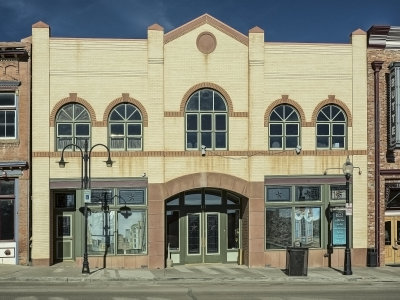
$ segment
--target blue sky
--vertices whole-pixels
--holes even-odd
[[[31,35],[31,26],[38,21],[43,21],[51,26],[51,36],[58,37],[136,38],[146,38],[148,26],[157,23],[163,27],[166,33],[205,13],[209,14],[235,29],[247,35],[249,30],[255,26],[261,27],[265,32],[265,40],[275,42],[305,42],[348,43],[351,32],[359,28],[366,31],[373,25],[385,25],[400,26],[400,0],[246,0],[119,0],[0,0],[1,23],[0,28],[0,41],[18,41]]]

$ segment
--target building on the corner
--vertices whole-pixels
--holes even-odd
[[[0,42],[0,264],[28,264],[30,260],[30,172],[29,168],[30,162],[30,114],[31,62],[30,58],[31,46],[29,38],[17,42]]]
[[[400,143],[400,26],[372,26],[368,31],[368,116],[368,129],[369,133],[368,138],[369,175],[368,184],[368,224],[370,224],[368,239],[368,243],[376,253],[379,265],[387,265],[400,263],[400,169],[398,165],[400,155],[399,151]]]
[[[64,38],[50,36],[50,26],[42,22],[34,24],[32,30],[33,55],[32,94],[32,259],[33,265],[47,265],[68,259],[82,264],[85,242],[85,205],[90,211],[87,220],[87,248],[90,267],[163,268],[168,264],[212,263],[237,263],[255,266],[285,267],[287,247],[297,245],[309,248],[309,266],[342,266],[346,236],[344,224],[346,195],[351,199],[353,209],[347,208],[350,219],[350,243],[353,265],[365,265],[367,249],[367,106],[366,33],[359,29],[352,33],[348,44],[266,43],[262,28],[253,27],[246,36],[209,15],[205,14],[167,33],[158,23],[149,27],[146,39],[114,39]],[[348,195],[342,167],[348,157],[355,167]],[[107,146],[113,162],[112,168],[106,168]],[[86,141],[90,151],[90,161],[84,158]],[[67,163],[64,169],[59,167],[61,156]],[[88,172],[91,180],[81,182]]]

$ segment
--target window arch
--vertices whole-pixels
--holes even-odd
[[[228,145],[227,141],[228,133],[228,122],[227,105],[223,96],[215,90],[206,88],[197,91],[190,96],[185,108],[186,134],[186,150],[199,150],[202,145],[203,145],[212,150],[226,150]]]
[[[142,132],[143,124],[142,114],[137,107],[130,103],[121,103],[114,108],[110,113],[109,118],[109,146],[111,150],[142,150],[142,142],[143,136]]]
[[[347,119],[346,115],[344,112],[339,106],[335,105],[326,105],[318,112],[316,122],[316,142],[317,148],[324,149],[346,149]]]
[[[75,144],[83,148],[86,139],[90,148],[90,141],[91,123],[90,116],[87,109],[83,105],[76,103],[69,103],[60,108],[56,116],[56,147],[57,151],[62,151],[65,146],[69,144]],[[65,150],[71,149],[75,151],[75,146]]]
[[[293,149],[300,145],[300,119],[299,114],[295,108],[291,106],[286,104],[282,104],[274,108],[271,113],[269,119],[269,149]]]

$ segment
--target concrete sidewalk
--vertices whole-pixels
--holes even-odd
[[[104,281],[164,281],[171,280],[202,281],[211,280],[219,282],[230,281],[237,281],[244,282],[248,281],[283,282],[297,281],[312,282],[349,282],[354,281],[377,282],[400,282],[400,267],[392,266],[388,266],[376,268],[360,267],[353,267],[353,275],[342,275],[341,270],[337,270],[328,268],[309,268],[307,276],[289,276],[282,270],[275,268],[250,268],[243,266],[225,264],[193,265],[175,266],[171,268],[151,270],[145,269],[114,269],[110,268],[102,269],[91,269],[89,274],[81,274],[81,268],[74,264],[68,263],[62,263],[47,267],[39,267],[7,265],[0,265],[0,281],[34,281],[57,282]]]

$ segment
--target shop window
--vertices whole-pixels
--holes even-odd
[[[14,211],[15,199],[14,188],[15,184],[14,180],[0,180],[0,241],[10,241],[14,240],[14,234],[15,236],[14,227]]]
[[[115,107],[111,112],[109,116],[109,123],[108,127],[109,133],[109,146],[111,150],[121,150],[125,151],[130,150],[142,150],[142,143],[143,135],[142,130],[143,124],[142,119],[142,115],[138,108],[132,104],[128,103],[122,103]]]
[[[209,89],[201,89],[190,96],[185,109],[186,131],[186,150],[200,150],[202,145],[203,145],[212,150],[226,150],[228,146],[227,142],[228,132],[228,121],[227,106],[225,100],[221,94],[216,91]]]
[[[294,185],[292,186],[266,186],[266,249],[283,249],[289,246],[300,245],[304,247],[321,248],[321,213],[326,204],[322,200],[322,186],[318,185]],[[327,199],[328,204],[330,199]],[[301,201],[301,206],[298,205]]]
[[[347,125],[346,116],[343,110],[339,107],[335,105],[327,105],[322,108],[319,112],[317,116],[316,131],[316,144],[318,149],[346,149],[346,141]]]
[[[279,105],[272,111],[269,120],[269,149],[279,149],[283,150],[288,149],[293,149],[300,145],[300,120],[298,112],[290,105]]]
[[[17,95],[13,92],[0,92],[0,139],[17,139],[17,127],[18,129],[17,120],[18,120],[17,115]]]
[[[106,253],[113,255],[145,254],[147,251],[147,224],[146,189],[92,189],[90,208],[90,213],[88,216],[88,253],[91,255],[103,255]]]
[[[61,108],[57,113],[56,118],[56,151],[62,151],[64,147],[70,144],[74,144],[79,146],[83,151],[85,141],[87,141],[90,148],[90,135],[91,125],[90,116],[86,108],[80,104],[76,103],[69,103]],[[67,148],[66,150],[80,151],[77,147],[73,146]]]

